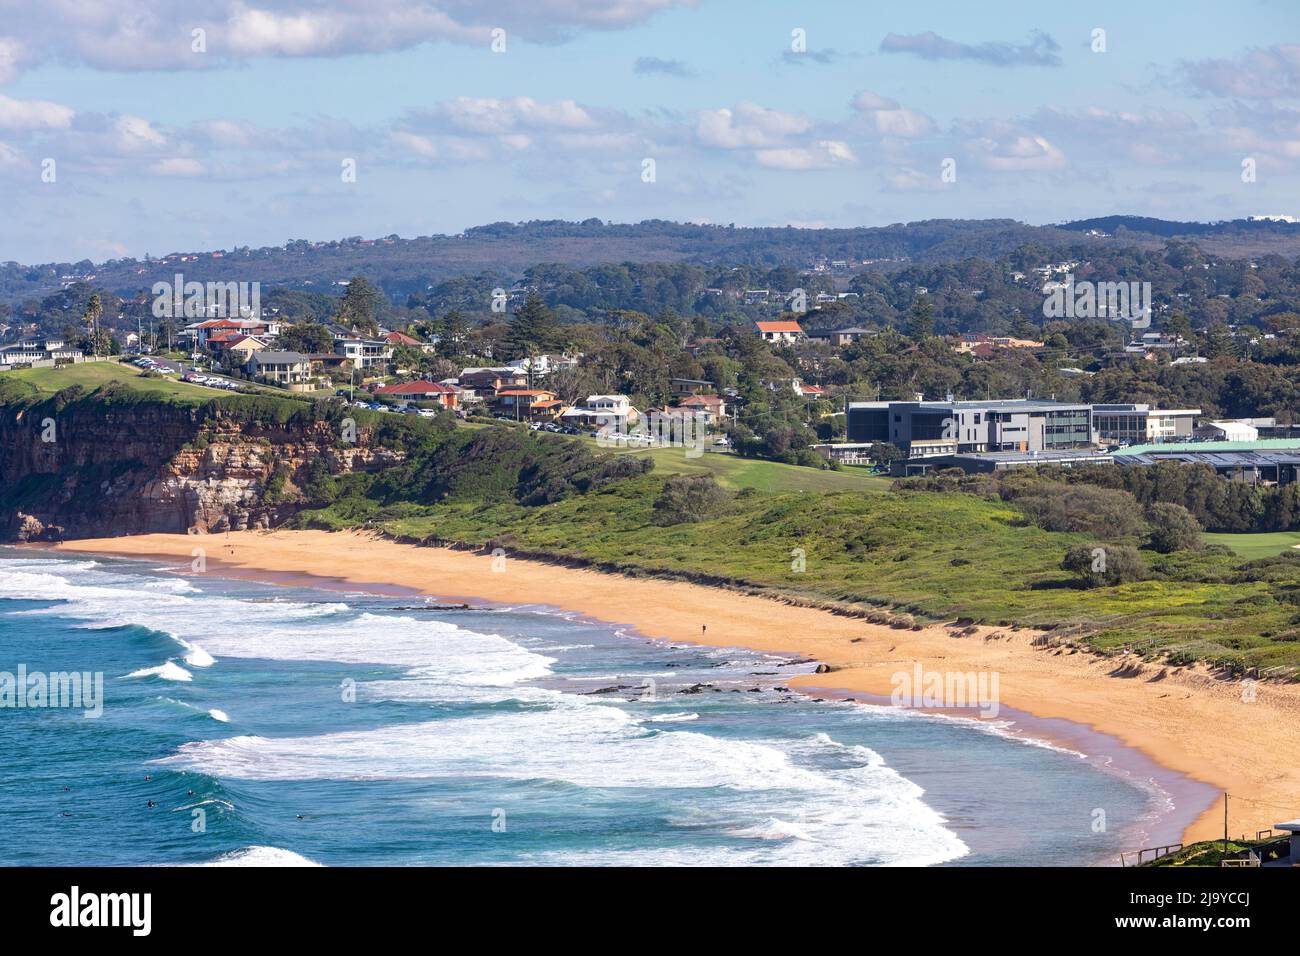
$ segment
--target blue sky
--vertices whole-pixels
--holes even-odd
[[[525,0],[314,0],[147,0],[98,2],[0,0],[0,197],[8,219],[0,234],[0,259],[69,261],[359,235],[452,233],[483,222],[539,218],[670,219],[760,225],[849,226],[943,217],[1007,217],[1037,223],[1123,212],[1189,220],[1300,212],[1300,8],[1292,2],[1181,3],[1154,14],[1155,4],[928,3]],[[491,51],[492,28],[505,29],[506,51]],[[340,178],[344,159],[356,161],[355,183]],[[796,28],[807,36],[803,52],[791,49]],[[1105,52],[1092,50],[1096,28],[1104,30]],[[195,29],[204,30],[205,50],[191,49]],[[654,160],[654,182],[642,180],[646,159]],[[947,159],[956,179],[940,176]],[[1255,181],[1241,179],[1247,159]]]

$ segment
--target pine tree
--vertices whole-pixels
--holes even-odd
[[[515,313],[510,322],[507,343],[511,356],[517,358],[530,357],[556,349],[560,336],[555,316],[536,293],[531,293],[521,308]]]
[[[931,336],[933,332],[933,319],[928,296],[922,295],[915,300],[910,312],[908,326],[908,333],[911,338],[918,341]]]
[[[378,330],[376,315],[377,304],[381,293],[370,281],[360,275],[351,280],[338,308],[337,318],[340,324],[354,328],[369,334],[375,334]]]
[[[469,330],[468,324],[460,312],[453,310],[436,322],[439,339],[436,349],[437,354],[445,358],[451,358],[458,357],[462,352],[462,348]]]

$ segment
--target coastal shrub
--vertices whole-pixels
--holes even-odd
[[[1136,499],[1129,492],[1086,486],[1068,486],[1057,483],[1044,484],[1014,498],[1014,503],[1030,522],[1047,531],[1086,533],[1099,538],[1125,537],[1140,534],[1143,529],[1141,510]]]
[[[1198,550],[1203,546],[1202,527],[1193,515],[1182,505],[1166,502],[1157,502],[1149,507],[1146,514],[1150,537],[1150,546],[1163,555],[1177,551]]]
[[[667,526],[685,523],[695,523],[719,516],[731,508],[731,495],[719,485],[712,475],[675,475],[667,479],[660,494],[653,503],[653,523],[660,526]]]
[[[1076,545],[1068,550],[1061,564],[1061,569],[1077,574],[1085,587],[1091,588],[1114,585],[1141,580],[1146,577],[1147,569],[1136,549],[1127,545],[1106,545],[1095,543]]]

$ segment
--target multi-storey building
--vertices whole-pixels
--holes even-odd
[[[886,442],[894,444],[910,458],[976,452],[1055,450],[1085,447],[1093,444],[1092,408],[1085,404],[1035,400],[949,401],[874,402],[850,403],[847,410],[847,439],[849,443]]]

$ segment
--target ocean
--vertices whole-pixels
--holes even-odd
[[[792,693],[784,683],[812,666],[768,653],[676,645],[538,606],[437,610],[427,599],[181,573],[165,561],[88,558],[0,547],[0,672],[103,674],[102,715],[78,707],[0,706],[0,863],[8,865],[995,865],[1116,864],[1119,851],[1177,839],[1174,787],[1152,766],[1097,735],[1039,734],[1022,714],[986,722]]]

